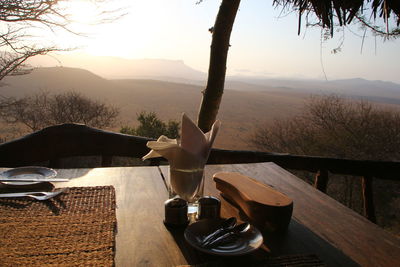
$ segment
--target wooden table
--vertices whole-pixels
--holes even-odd
[[[206,170],[205,194],[219,196],[211,177],[215,172],[224,171],[232,171],[241,173],[255,178],[290,196],[294,201],[293,217],[286,235],[278,238],[265,236],[265,243],[273,255],[300,254],[307,253],[316,254],[326,264],[332,266],[354,266],[358,264],[364,266],[400,266],[400,240],[324,194],[318,191],[298,178],[273,163],[259,163],[255,164],[207,165]],[[163,204],[167,197],[167,191],[162,176],[166,177],[168,173],[168,167],[120,167],[116,168],[72,169],[58,170],[59,177],[74,178],[70,181],[56,186],[81,186],[114,185],[116,192],[118,232],[116,238],[116,266],[172,266],[195,263],[218,259],[218,257],[205,255],[192,249],[184,240],[181,231],[170,232],[163,226],[164,208]],[[222,217],[238,216],[237,210],[222,199]],[[261,249],[250,255],[241,257],[257,257],[267,255],[265,251]]]

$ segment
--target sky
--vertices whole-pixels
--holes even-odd
[[[298,26],[298,17],[296,13],[282,15],[281,8],[272,7],[272,0],[242,0],[232,32],[228,57],[227,75],[240,75],[263,76],[271,78],[335,79],[360,78],[389,81],[400,83],[398,67],[400,60],[400,39],[393,41],[374,37],[368,32],[363,42],[363,31],[356,26],[338,29],[333,39],[321,42],[321,29],[302,27],[300,35],[297,34]],[[73,30],[85,33],[85,37],[57,31],[47,36],[52,41],[65,47],[79,47],[70,53],[85,53],[98,56],[112,56],[135,59],[153,58],[160,59],[183,60],[185,64],[197,70],[207,72],[209,59],[211,36],[208,29],[213,26],[220,4],[218,0],[206,0],[196,5],[197,0],[120,0],[111,2],[107,8],[123,7],[123,11],[126,15],[111,23],[92,25],[95,12],[90,0],[73,0],[67,2],[72,18],[80,23],[70,25]],[[341,52],[335,54],[331,51],[338,46],[344,40]]]

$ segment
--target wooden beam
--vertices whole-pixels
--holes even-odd
[[[113,157],[109,155],[102,155],[101,160],[101,166],[104,167],[111,167],[112,165],[112,163]]]
[[[332,173],[356,176],[361,176],[368,175],[375,178],[400,181],[400,161],[383,161],[361,160],[356,160],[324,157],[295,155],[253,151],[239,151],[216,149],[212,149],[208,162],[210,164],[222,164],[245,163],[267,162],[269,161],[273,162],[286,169],[310,171],[315,173],[322,169],[326,170]]]

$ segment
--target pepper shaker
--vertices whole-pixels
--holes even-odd
[[[200,220],[201,219],[211,219],[218,218],[220,217],[220,213],[221,203],[219,199],[215,197],[211,196],[207,196],[200,198],[198,201],[199,206],[197,218]]]

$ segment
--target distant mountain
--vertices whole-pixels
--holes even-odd
[[[206,84],[207,74],[196,70],[188,66],[181,60],[149,59],[127,59],[115,57],[101,57],[79,54],[57,55],[57,61],[49,57],[34,57],[30,63],[34,65],[45,66],[49,66],[60,65],[66,67],[74,67],[88,70],[98,75],[107,79],[148,79],[202,86],[204,88]],[[225,88],[229,90],[248,91],[285,92],[290,93],[313,94],[337,94],[343,96],[356,98],[358,99],[363,98],[371,101],[400,104],[400,84],[382,81],[372,81],[358,78],[327,81],[317,80],[285,79],[245,76],[227,76]],[[71,87],[76,87],[72,83]]]
[[[114,57],[100,56],[92,56],[80,54],[73,54],[69,55],[56,55],[57,61],[51,58],[43,56],[34,58],[29,62],[32,66],[47,67],[60,66],[86,69],[105,78],[112,79],[123,79],[142,78],[177,81],[177,79],[188,82],[191,81],[206,80],[206,73],[198,71],[188,66],[181,60],[151,59],[129,59]]]
[[[105,79],[86,70],[74,68],[54,67],[49,68],[38,68],[32,71],[30,74],[18,76],[10,76],[3,79],[4,85],[0,87],[0,94],[10,96],[22,96],[34,93],[40,90],[56,93],[68,91],[76,91],[83,92],[86,94],[96,94],[96,92],[101,92],[113,86],[110,81]]]
[[[342,96],[379,102],[396,104],[400,104],[400,85],[392,82],[380,81],[372,81],[360,78],[336,80],[329,81],[311,80],[272,79],[268,79],[241,77],[229,77],[225,88],[230,89],[252,91],[273,91],[306,93],[311,94],[320,94],[325,95],[336,94]]]
[[[398,84],[391,82],[377,80],[373,81],[357,78],[353,79],[339,80],[328,82],[335,86],[338,92],[342,92],[344,94],[351,95],[355,95],[374,96],[392,98],[392,97],[396,98],[400,98],[400,84]]]

